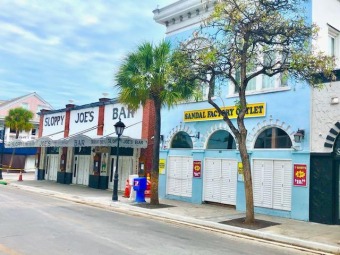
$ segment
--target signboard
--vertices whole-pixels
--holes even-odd
[[[198,178],[202,177],[201,176],[201,173],[202,165],[201,161],[193,161],[193,177]]]
[[[142,136],[143,107],[142,106],[135,111],[132,110],[120,103],[116,103],[114,104],[110,104],[105,106],[104,119],[104,126],[103,135],[110,135],[114,134],[115,130],[114,126],[120,119],[124,123],[126,127],[124,131],[123,135],[128,137],[140,139]]]
[[[31,147],[84,147],[103,146],[116,147],[118,143],[117,137],[111,137],[91,138],[83,135],[79,135],[68,139],[53,140],[47,137],[42,138],[28,141],[15,140],[5,143],[5,147],[8,148]],[[120,147],[131,148],[147,148],[147,141],[148,140],[144,139],[120,138]]]
[[[59,112],[57,113],[49,114],[47,113],[44,115],[43,120],[42,136],[49,136],[53,139],[59,139],[64,137],[64,133],[66,118],[65,112]]]
[[[294,174],[293,181],[294,186],[301,186],[306,187],[307,185],[307,165],[303,164],[294,164]]]
[[[211,120],[218,120],[222,119],[222,117],[217,111],[214,107],[210,109],[205,109],[197,110],[185,111],[183,116],[184,122],[206,121]],[[248,104],[247,107],[247,111],[245,116],[246,118],[253,117],[261,117],[266,115],[266,104],[264,103],[254,103],[252,104]],[[239,109],[235,106],[230,106],[228,107],[221,107],[222,111],[226,112],[229,118],[232,119],[238,118],[237,117],[239,113]]]
[[[238,176],[238,181],[244,181],[244,175],[243,164],[242,162],[238,162],[237,164]]]
[[[98,107],[85,108],[87,109],[72,110],[70,114],[70,119],[69,136],[71,136],[81,132],[81,133],[92,137],[97,135],[97,129],[99,114],[99,107],[97,106]]]
[[[166,160],[164,159],[159,159],[159,174],[165,174],[165,166]]]

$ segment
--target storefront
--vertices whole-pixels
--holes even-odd
[[[116,165],[118,139],[115,135],[114,124],[119,120],[125,123],[126,127],[123,134],[120,138],[119,148],[119,158],[118,167],[119,185],[118,190],[124,190],[127,178],[131,174],[138,174],[139,172],[141,150],[148,148],[148,139],[142,139],[143,115],[143,109],[141,108],[136,111],[132,111],[115,100],[110,100],[106,99],[98,102],[86,105],[80,106],[69,105],[64,109],[53,111],[42,111],[40,125],[40,138],[27,142],[13,141],[5,145],[8,147],[39,147],[39,168],[37,177],[39,181],[43,179],[65,184],[77,184],[99,189],[113,188],[113,177]]]
[[[185,201],[193,203],[218,203],[233,206],[238,210],[245,211],[245,194],[242,164],[237,142],[230,129],[212,107],[206,102],[192,102],[179,105],[169,111],[163,109],[162,114],[168,118],[163,118],[161,134],[163,138],[161,145],[160,159],[164,168],[160,169],[160,189],[159,193],[161,197]],[[251,164],[253,185],[255,212],[284,217],[305,220],[309,220],[309,163],[310,159],[308,130],[308,114],[296,119],[293,111],[288,110],[290,105],[294,104],[294,97],[298,94],[303,94],[307,91],[297,91],[288,90],[277,93],[250,96],[253,103],[249,103],[249,109],[245,121],[248,132],[247,146]],[[224,108],[234,123],[237,116],[237,109],[232,104]],[[300,142],[294,141],[294,134],[303,128],[304,135]],[[295,103],[295,107],[308,113],[308,104]],[[304,172],[304,177],[298,178],[300,171]],[[230,102],[234,99],[226,99],[225,102]]]

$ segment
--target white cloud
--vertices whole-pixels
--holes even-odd
[[[1,11],[0,16],[0,72],[4,81],[0,81],[0,86],[6,85],[6,90],[1,90],[1,95],[7,99],[21,95],[28,91],[35,91],[56,108],[63,107],[72,96],[80,104],[98,100],[103,92],[108,92],[114,97],[114,75],[125,55],[136,48],[137,44],[144,41],[152,41],[156,42],[164,37],[165,28],[154,22],[152,12],[158,5],[163,6],[176,0],[149,0],[145,1],[127,0],[122,1],[108,0],[85,1],[81,0],[60,0],[56,1],[36,0],[0,0]]]

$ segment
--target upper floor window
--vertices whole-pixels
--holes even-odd
[[[185,132],[181,131],[177,133],[172,140],[171,144],[171,148],[193,148],[193,144],[191,139],[189,135]]]
[[[286,148],[290,148],[292,147],[292,143],[290,138],[288,134],[283,130],[279,128],[273,127],[272,127],[265,130],[257,137],[254,148],[261,149],[265,149]]]
[[[23,103],[22,102],[21,107],[27,110],[29,110],[29,104],[27,103]]]
[[[232,135],[228,132],[224,130],[218,130],[211,135],[208,141],[207,148],[208,149],[236,149],[236,144],[234,139]]]
[[[336,61],[339,61],[340,53],[340,31],[331,26],[328,26],[328,55],[332,56],[336,58]]]
[[[287,74],[281,73],[273,76],[269,76],[264,74],[256,76],[249,81],[247,85],[246,92],[250,93],[255,92],[265,92],[265,91],[278,89],[287,86]],[[263,56],[259,58],[260,63],[250,63],[247,69],[247,76],[249,76],[256,71],[264,66],[271,66],[286,59],[286,54],[272,50],[264,52]],[[231,83],[229,91],[229,95],[232,95],[238,93],[239,89],[235,84]],[[240,82],[241,80],[240,72],[238,69],[235,73],[235,79]]]
[[[34,127],[31,131],[32,136],[33,135],[36,135],[37,132],[35,131],[37,131]]]
[[[190,58],[194,66],[197,65],[202,62],[202,57],[199,53],[205,51],[210,51],[210,48],[211,44],[208,39],[207,39],[203,37],[199,37],[198,38],[196,34],[194,34],[194,38],[186,43],[186,44],[181,45],[190,53]],[[202,82],[197,88],[193,95],[193,99],[194,101],[198,101],[207,100],[209,91],[209,86],[206,82]],[[211,93],[212,95],[216,95],[219,91],[213,87]],[[207,80],[210,80],[211,76],[212,75],[207,74],[206,76]],[[216,85],[216,81],[214,80],[213,82],[215,87]]]

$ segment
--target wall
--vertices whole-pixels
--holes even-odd
[[[339,17],[340,9],[340,1],[336,0],[312,0],[312,17],[313,23],[315,23],[320,29],[318,33],[318,37],[316,41],[315,41],[313,45],[323,52],[327,52],[328,48],[328,25],[333,27],[340,31],[340,21]],[[337,59],[336,64],[337,62],[337,68],[340,68],[340,59]],[[338,50],[340,47],[340,39],[338,35]]]
[[[337,100],[340,100],[340,81],[335,81],[337,82],[325,83],[323,89],[313,89],[312,94],[312,115],[311,124],[312,128],[311,135],[312,139],[311,144],[311,152],[318,152],[331,153],[333,149],[330,147],[325,147],[325,143],[331,143],[331,141],[327,140],[328,136],[335,139],[336,135],[331,133],[330,130],[333,129],[338,132],[340,132],[340,128],[336,127],[335,123],[340,122],[340,103],[332,103],[332,98],[337,98]]]

